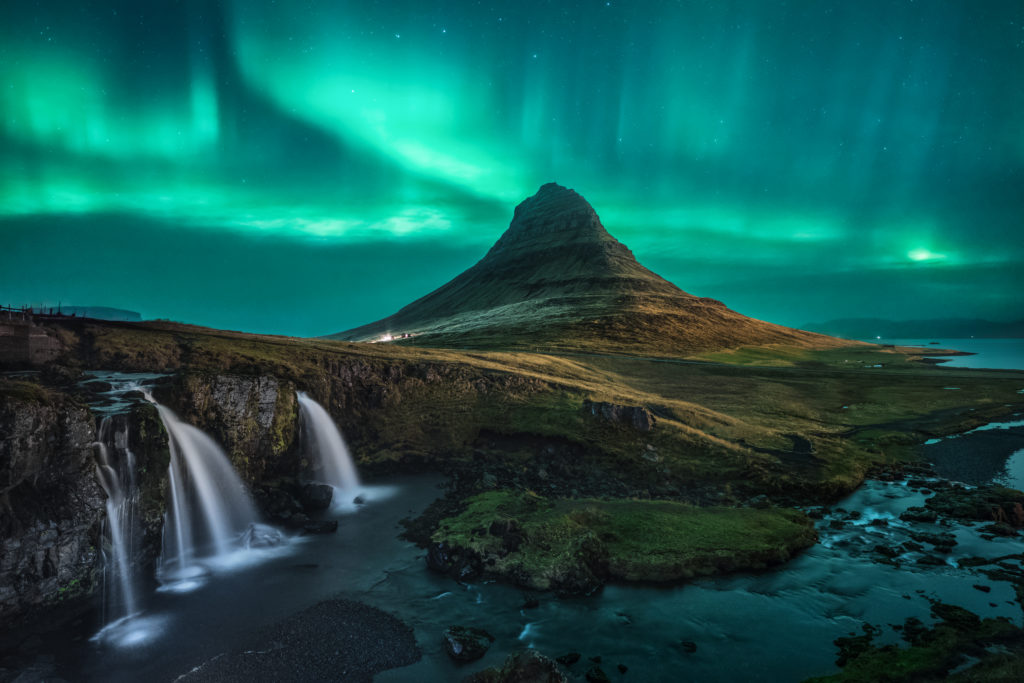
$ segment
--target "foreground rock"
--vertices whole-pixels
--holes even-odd
[[[483,657],[495,639],[493,635],[484,630],[470,627],[458,626],[452,626],[444,631],[444,643],[447,654],[454,659],[461,661],[472,661]]]
[[[463,683],[568,683],[568,679],[559,669],[555,661],[534,650],[526,650],[511,654],[501,667],[494,667],[486,669],[464,679]]]
[[[975,681],[1004,680],[1020,680],[1022,651],[1024,647],[1024,632],[1006,619],[982,619],[962,607],[936,602],[931,607],[931,615],[937,623],[929,628],[916,618],[908,618],[899,630],[908,646],[876,645],[873,641],[884,631],[881,627],[863,624],[863,635],[837,638],[835,644],[838,649],[837,665],[843,668],[841,673],[825,677],[809,679],[808,683],[836,683],[848,681],[898,681],[966,680]],[[958,675],[950,676],[950,672],[962,665],[973,665]]]
[[[195,683],[206,681],[214,682],[289,681],[345,681],[349,683],[369,683],[377,672],[408,665],[420,660],[421,652],[409,627],[391,615],[364,604],[346,600],[333,600],[320,603],[272,627],[257,640],[241,650],[215,658],[175,680]]]
[[[0,381],[0,488],[0,621],[38,605],[60,601],[92,593],[100,580],[98,540],[106,496],[95,479],[92,441],[96,438],[93,419],[87,408],[64,395],[30,383]]]
[[[779,508],[701,508],[665,501],[548,500],[532,494],[498,491],[475,495],[462,513],[441,521],[428,551],[428,567],[462,579],[481,573],[502,578],[525,587],[567,595],[592,594],[608,579],[667,582],[740,569],[758,569],[780,563],[817,541],[812,521],[799,511]]]

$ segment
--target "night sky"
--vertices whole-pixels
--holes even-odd
[[[791,325],[845,316],[1024,318],[1024,4],[1017,0],[805,0],[431,2],[427,0],[16,1],[0,6],[0,303],[106,305],[214,327],[303,335],[328,334],[383,317],[471,266],[506,229],[515,205],[550,180],[574,188],[592,203],[608,230],[632,249],[641,262],[693,294],[718,298],[742,313]]]

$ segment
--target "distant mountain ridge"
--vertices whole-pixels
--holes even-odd
[[[75,306],[62,305],[51,307],[40,307],[32,309],[39,313],[47,314],[52,312],[70,316],[86,317],[100,320],[117,321],[141,321],[142,317],[140,313],[128,310],[101,306]]]
[[[592,206],[576,192],[551,182],[516,207],[510,226],[480,261],[448,283],[381,320],[329,336],[350,341],[377,341],[402,337],[402,343],[429,346],[493,349],[581,350],[666,356],[677,356],[741,346],[775,343],[803,346],[828,346],[839,342],[814,333],[797,330],[749,318],[731,310],[719,301],[690,295],[638,263],[630,250],[606,231]]]
[[[869,318],[848,318],[804,325],[804,329],[830,335],[853,339],[871,339],[876,337],[901,339],[917,337],[958,338],[1024,338],[1024,320],[1004,322],[965,318],[933,319],[898,321]]]

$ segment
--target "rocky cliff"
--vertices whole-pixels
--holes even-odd
[[[3,552],[0,562],[0,617],[12,617],[39,606],[67,602],[92,595],[101,589],[103,536],[106,496],[97,479],[95,447],[99,419],[83,401],[84,397],[59,387],[45,386],[33,381],[0,380],[0,542]],[[142,554],[133,560],[151,567],[159,552],[168,459],[167,437],[153,406],[139,404],[126,413],[113,416],[117,430],[128,431],[128,446],[136,456],[138,485],[142,488],[140,518],[144,535],[141,544]]]
[[[99,576],[99,531],[104,512],[105,495],[95,479],[92,443],[96,435],[93,417],[85,406],[64,395],[24,382],[5,382],[0,387],[0,533],[3,551],[0,561],[0,617],[16,614],[38,605],[90,593],[96,589]]]

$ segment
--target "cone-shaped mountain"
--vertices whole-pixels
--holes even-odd
[[[451,281],[386,318],[330,337],[363,342],[407,335],[415,345],[497,349],[585,350],[665,356],[677,356],[744,345],[775,343],[805,346],[829,345],[830,338],[747,318],[714,300],[690,295],[641,265],[628,248],[610,235],[589,203],[575,191],[550,182],[516,207],[510,226],[483,259]]]

